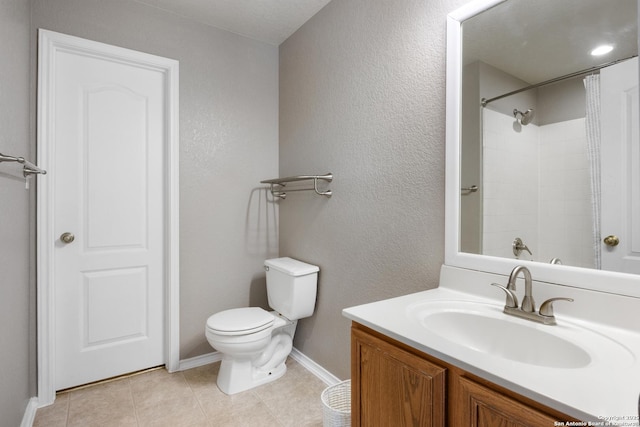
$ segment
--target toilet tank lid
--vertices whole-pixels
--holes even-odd
[[[311,274],[319,271],[319,267],[314,265],[309,264],[287,257],[265,260],[264,265],[269,268],[273,268],[279,271],[292,276],[301,276]]]

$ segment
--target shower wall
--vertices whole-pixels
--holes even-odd
[[[463,79],[463,93],[461,131],[461,187],[468,187],[476,184],[480,189],[476,192],[461,193],[461,251],[472,253],[482,253],[483,231],[483,218],[482,214],[484,191],[482,164],[483,153],[481,129],[481,112],[482,108],[480,102],[482,98],[490,98],[527,86],[529,83],[516,78],[490,65],[479,61],[464,66]],[[490,103],[489,108],[509,115],[517,105],[520,109],[536,108],[537,92],[527,91],[505,99]]]
[[[535,259],[545,262],[555,257],[559,257],[563,263],[573,266],[595,268],[592,239],[592,229],[593,217],[591,207],[589,162],[587,155],[587,144],[584,118],[541,126],[539,130],[539,231],[539,255]]]
[[[485,109],[475,102],[481,122],[481,130],[480,153],[473,156],[479,163],[481,171],[480,209],[481,253],[501,257],[513,258],[512,241],[519,236],[534,254],[521,253],[519,258],[547,262],[556,257],[566,264],[591,268],[593,264],[588,160],[586,156],[585,113],[585,93],[582,78],[577,77],[523,92],[491,102]],[[488,64],[479,62],[465,66],[465,85],[477,88],[478,99],[494,97],[530,85]],[[512,114],[515,108],[523,112],[532,107],[536,113],[533,122],[526,126],[519,125]],[[463,157],[470,151],[463,147]],[[466,135],[474,134],[471,128]]]
[[[515,237],[520,237],[535,254],[538,247],[538,226],[539,214],[538,209],[539,191],[538,178],[540,161],[538,152],[539,128],[533,124],[526,126],[514,126],[515,121],[513,117],[485,108],[483,112],[483,181],[484,185],[483,202],[483,236],[482,253],[487,255],[514,258],[511,245]],[[522,253],[523,257],[531,259],[528,253]]]
[[[484,145],[483,254],[513,258],[512,243],[515,237],[520,237],[532,252],[532,256],[525,252],[519,258],[547,262],[555,257],[572,266],[593,267],[591,236],[592,215],[590,205],[589,172],[587,154],[584,118],[564,121],[540,126],[533,124],[521,127],[511,116],[485,109],[483,113]]]

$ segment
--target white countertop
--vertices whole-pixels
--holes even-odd
[[[450,301],[481,305],[500,315],[505,300],[503,292],[488,285],[493,281],[504,284],[506,280],[484,273],[461,271],[447,267],[443,269],[440,286],[434,289],[345,309],[342,314],[352,320],[417,349],[585,422],[611,421],[609,425],[638,426],[638,403],[640,388],[640,299],[618,296],[580,289],[534,282],[534,295],[539,303],[551,297],[572,297],[575,302],[566,306],[559,301],[555,309],[558,326],[543,325],[509,316],[511,321],[520,322],[543,331],[556,328],[553,332],[568,334],[581,328],[596,334],[603,339],[613,340],[627,350],[614,358],[599,349],[596,342],[583,342],[579,332],[570,337],[590,354],[591,360],[586,366],[575,368],[563,368],[539,366],[507,359],[475,350],[461,342],[456,342],[428,329],[415,315],[416,308],[423,304],[425,308],[436,302],[441,305]],[[505,334],[504,339],[509,342],[510,337]],[[517,291],[521,298],[522,289]]]

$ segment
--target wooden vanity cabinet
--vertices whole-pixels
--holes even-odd
[[[466,427],[548,427],[577,420],[510,391],[354,322],[352,328],[351,345],[352,399],[352,425],[356,427],[399,427],[404,426],[429,427],[433,426]]]
[[[384,340],[357,328],[352,328],[352,426],[411,426],[445,427],[445,375],[446,369]]]
[[[569,419],[565,416],[552,416],[531,407],[491,388],[482,385],[462,376],[458,376],[456,380],[459,386],[459,393],[453,397],[451,404],[455,405],[451,412],[452,426],[503,427],[540,426],[551,426],[558,425],[557,422],[565,422]]]

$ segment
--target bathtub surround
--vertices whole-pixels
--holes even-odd
[[[557,256],[567,265],[594,268],[591,227],[593,222],[589,186],[590,181],[584,118],[552,123],[539,126],[533,123],[514,131],[514,115],[507,115],[484,108],[483,115],[484,209],[482,254],[507,258],[514,257],[510,241],[520,236],[534,254],[521,253],[519,259],[546,262]],[[503,165],[518,165],[518,174],[514,178],[513,170]]]
[[[305,193],[293,194],[280,204],[280,256],[289,256],[320,265],[316,315],[299,323],[294,346],[340,378],[349,378],[349,321],[340,315],[342,308],[437,286],[440,266],[444,259],[445,18],[447,13],[461,6],[465,1],[402,0],[398,1],[333,0],[280,46],[280,177],[313,171],[331,171],[335,177],[331,185],[334,194],[330,200]]]

